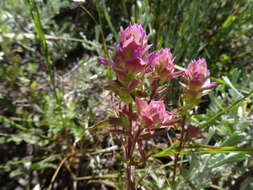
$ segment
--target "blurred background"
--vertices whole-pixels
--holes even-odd
[[[109,134],[104,134],[99,131],[90,131],[89,127],[113,114],[111,108],[116,99],[103,90],[104,83],[113,76],[111,70],[98,63],[97,56],[112,57],[115,44],[119,38],[120,27],[126,28],[130,23],[140,23],[146,30],[153,50],[167,47],[171,49],[175,57],[175,64],[182,67],[186,66],[191,59],[203,58],[207,60],[213,81],[220,82],[219,86],[210,96],[205,97],[207,101],[200,106],[192,122],[198,125],[216,115],[216,120],[201,130],[205,138],[200,143],[208,145],[252,147],[253,127],[253,100],[250,94],[253,88],[253,0],[247,0],[190,0],[32,0],[1,0],[0,5],[0,154],[0,189],[123,189],[124,185],[121,145]],[[180,176],[182,182],[178,184],[178,189],[198,189],[213,190],[217,189],[238,190],[253,190],[253,160],[250,154],[231,152],[227,154],[209,154],[197,155],[193,153],[186,156]],[[168,189],[172,161],[169,157],[161,158],[151,157],[149,166],[138,172],[140,186],[145,189]],[[149,144],[162,149],[168,147],[169,143],[166,136],[162,136]],[[172,92],[168,92],[168,97],[176,97],[179,89],[175,88]]]

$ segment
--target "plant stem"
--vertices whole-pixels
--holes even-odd
[[[135,142],[134,141],[135,135],[133,135],[132,124],[132,120],[130,119],[128,131],[128,137],[126,149],[126,160],[127,164],[126,169],[127,187],[127,190],[134,190],[135,188],[134,171],[133,158],[133,154],[135,146]],[[132,104],[128,104],[129,112],[132,112]]]
[[[158,88],[160,80],[161,79],[158,79],[154,82],[156,83],[155,86],[154,86],[152,91],[148,102],[150,103],[154,97]]]
[[[183,115],[183,117],[181,123],[181,131],[180,138],[180,142],[179,146],[178,151],[175,157],[173,171],[173,176],[172,183],[175,184],[176,175],[177,163],[179,159],[179,155],[183,147],[185,138],[185,129],[186,115]]]
[[[126,171],[127,177],[127,190],[133,190],[135,189],[135,185],[134,172],[134,167],[131,162],[133,162],[130,160],[132,159],[128,160]]]

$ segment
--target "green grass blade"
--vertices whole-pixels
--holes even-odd
[[[105,1],[103,0],[102,1],[102,7],[104,14],[105,18],[110,29],[113,34],[115,39],[116,39],[117,42],[118,40],[118,32],[117,34],[116,30],[113,25],[111,21],[111,18],[108,12]]]
[[[62,106],[62,102],[60,98],[58,97],[56,85],[54,69],[53,68],[48,51],[48,47],[46,42],[46,38],[44,33],[41,21],[39,10],[35,0],[25,0],[25,1],[29,8],[32,19],[33,22],[35,27],[35,31],[40,41],[42,49],[45,59],[49,74],[51,85],[50,85],[54,95],[54,97],[59,107],[61,114],[62,126],[64,127],[65,124],[63,115]]]
[[[48,51],[48,47],[47,47],[45,35],[43,30],[41,22],[40,15],[37,5],[34,0],[25,0],[29,8],[32,19],[35,27],[35,31],[40,41],[43,53],[46,60],[46,63],[49,70],[50,78],[52,82],[53,86],[54,85],[56,84],[53,84],[55,80],[54,78],[54,74],[52,66],[49,55]]]

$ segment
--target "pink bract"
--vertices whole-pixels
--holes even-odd
[[[106,65],[110,65],[114,70],[115,71],[118,78],[121,82],[126,83],[126,84],[136,76],[136,73],[144,72],[147,65],[147,61],[145,55],[148,50],[151,46],[147,44],[148,39],[145,31],[140,24],[133,24],[124,29],[121,29],[120,34],[119,33],[120,37],[119,43],[116,45],[115,49],[115,53],[113,57],[112,61],[110,61],[104,58],[100,58],[98,59],[101,64]]]
[[[185,83],[183,86],[186,88],[186,101],[189,106],[192,107],[196,105],[201,102],[201,97],[205,95],[209,92],[210,92],[210,89],[214,88],[219,84],[215,82],[210,82],[210,73],[208,69],[207,68],[207,63],[205,59],[198,59],[196,60],[192,60],[185,71],[183,76]]]
[[[191,90],[205,90],[213,88],[217,86],[217,83],[215,82],[210,83],[210,82],[209,78],[210,74],[209,70],[207,68],[207,64],[205,59],[200,59],[196,60],[192,60],[188,66],[184,73],[184,79],[189,86]]]
[[[140,72],[144,71],[146,65],[146,61],[144,61],[144,55],[149,48],[150,47],[147,43],[147,37],[146,33],[142,27],[142,26],[138,24],[133,24],[135,25],[129,25],[125,30],[121,30],[120,35],[120,42],[116,47],[116,52],[114,58],[113,56],[113,61],[118,65],[125,69],[129,72]]]
[[[123,48],[127,47],[129,44],[134,43],[138,46],[145,47],[147,44],[147,37],[146,33],[142,27],[141,25],[137,24],[132,24],[134,25],[129,25],[125,30],[121,30],[120,33],[120,43]]]
[[[173,116],[173,114],[169,112],[165,109],[165,106],[163,101],[152,101],[149,103],[142,99],[137,97],[136,100],[137,111],[140,117],[140,119],[145,128],[153,129],[156,128],[169,125],[174,123],[175,120],[171,120]]]
[[[153,77],[158,79],[161,81],[165,81],[176,77],[180,75],[182,73],[180,72],[174,72],[174,68],[175,66],[173,62],[174,62],[174,58],[170,50],[170,49],[167,48],[152,52],[148,57],[149,62],[153,71],[152,73]]]
[[[192,60],[188,66],[188,67],[185,71],[184,79],[189,83],[196,84],[196,85],[200,85],[204,84],[206,80],[207,80],[210,75],[210,73],[208,69],[207,68],[207,64],[205,59],[199,59],[197,60]]]

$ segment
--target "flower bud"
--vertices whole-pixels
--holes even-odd
[[[147,44],[147,36],[144,30],[141,25],[136,24],[128,26],[125,30],[121,30],[120,35],[120,42],[116,47],[116,52],[114,58],[113,56],[113,61],[118,65],[125,69],[129,72],[140,72],[144,71],[146,64],[146,63],[143,59],[144,54],[146,53],[150,46],[148,45]]]
[[[168,48],[164,48],[166,49],[160,49],[162,50],[152,52],[148,57],[149,62],[153,71],[152,74],[152,75],[154,79],[158,79],[161,81],[165,81],[176,77],[180,75],[182,73],[180,72],[174,72],[174,58],[172,54]]]
[[[128,26],[125,30],[121,29],[120,34],[120,40],[115,49],[115,54],[113,57],[112,61],[100,57],[98,60],[101,64],[106,65],[110,65],[116,73],[117,79],[122,85],[126,90],[130,85],[132,90],[138,86],[132,85],[130,81],[137,81],[136,84],[138,84],[140,79],[139,75],[140,76],[144,76],[138,73],[146,72],[147,60],[145,55],[150,47],[147,43],[148,39],[146,33],[140,24],[134,24]]]
[[[128,47],[131,44],[135,45],[137,47],[142,47],[140,48],[145,49],[147,46],[147,37],[146,33],[142,27],[142,26],[138,24],[133,24],[135,25],[129,25],[125,30],[121,30],[120,33],[120,45],[124,48]]]
[[[193,107],[197,105],[197,104],[201,102],[201,97],[209,93],[211,89],[216,87],[219,84],[215,82],[210,83],[210,78],[209,80],[210,73],[208,69],[207,68],[207,64],[205,59],[199,59],[197,60],[192,60],[188,66],[188,68],[184,71],[184,75],[183,75],[185,83],[183,86],[186,88],[185,97],[186,104],[191,107]]]

